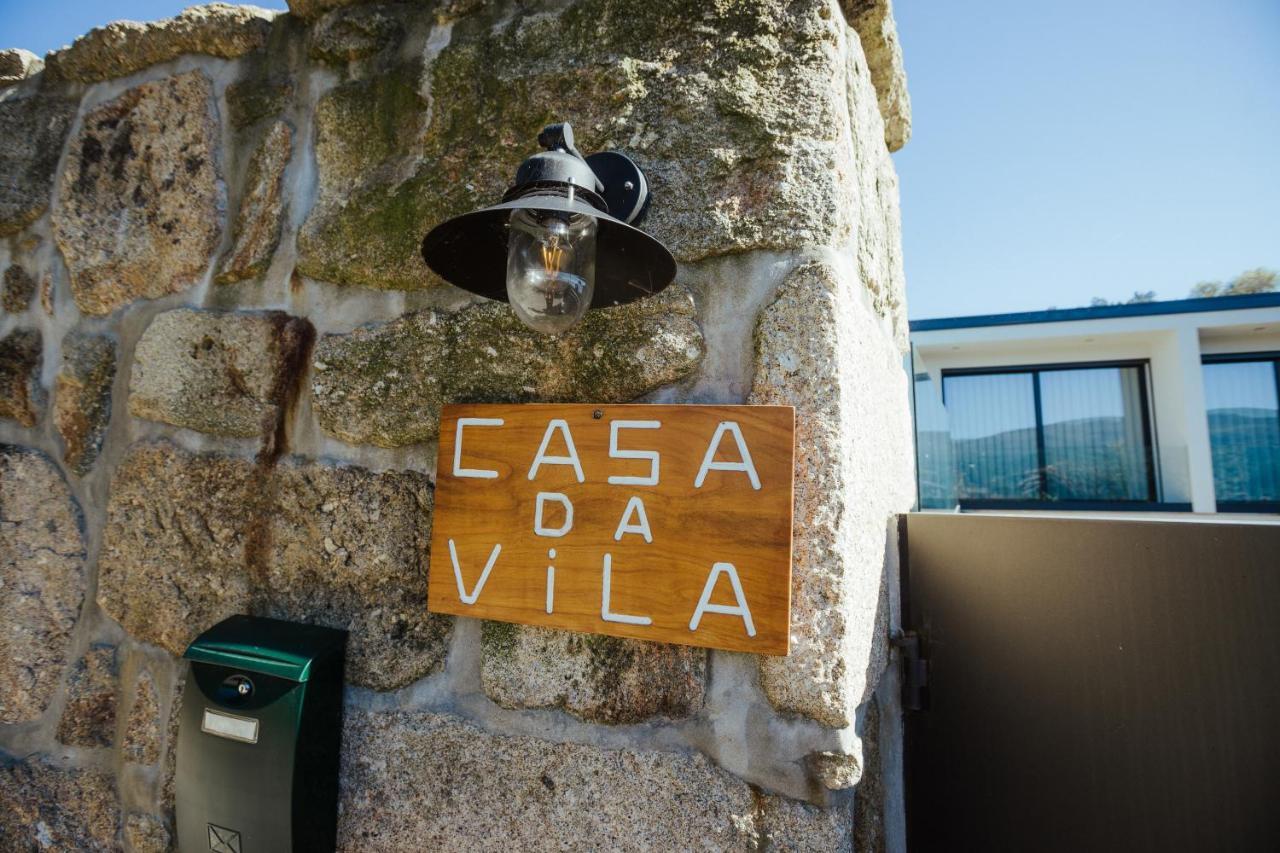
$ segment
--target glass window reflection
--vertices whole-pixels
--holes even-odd
[[[957,496],[961,501],[1136,502],[1157,500],[1143,365],[1027,369],[946,375],[943,381]]]
[[[1219,504],[1251,504],[1280,501],[1280,399],[1275,358],[1255,361],[1235,361],[1205,364],[1203,369],[1216,498]]]

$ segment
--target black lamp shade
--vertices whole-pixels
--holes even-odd
[[[508,224],[513,209],[534,209],[589,215],[598,219],[594,293],[591,309],[624,304],[660,292],[672,282],[676,273],[676,263],[670,252],[658,241],[644,232],[613,217],[581,199],[549,195],[531,195],[504,202],[450,219],[434,227],[423,240],[422,257],[432,270],[451,284],[490,299],[507,301],[506,287]]]

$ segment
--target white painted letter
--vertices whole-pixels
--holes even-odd
[[[631,496],[627,504],[614,536],[615,541],[619,541],[625,533],[634,533],[642,535],[647,543],[652,543],[653,539],[644,504],[640,496]],[[628,524],[633,512],[638,516],[638,524]]]
[[[548,565],[546,569],[546,595],[545,610],[547,614],[553,613],[554,595],[554,584],[555,570],[553,565]],[[549,559],[554,560],[557,552],[553,548],[548,551]]]
[[[610,443],[609,454],[611,458],[624,459],[644,459],[650,461],[650,472],[648,476],[609,476],[607,480],[609,484],[654,486],[659,484],[659,455],[658,451],[632,450],[619,450],[618,445],[618,433],[620,429],[658,429],[661,425],[660,421],[648,420],[617,420],[610,423]]]
[[[464,426],[501,426],[505,423],[503,419],[485,418],[459,418],[456,423],[455,442],[453,462],[453,476],[460,478],[478,478],[489,479],[498,477],[499,473],[495,470],[463,468],[461,464]]]
[[[573,523],[573,506],[570,500],[562,493],[538,492],[536,500],[534,531],[536,535],[547,537],[563,537],[571,530]],[[545,528],[543,521],[544,503],[549,500],[559,503],[565,508],[565,519],[561,527],[554,529]]]
[[[734,565],[726,562],[714,563],[690,623],[690,631],[696,631],[704,613],[711,613],[742,616],[748,637],[755,637],[755,631],[751,614],[746,602],[742,587]],[[727,573],[737,602],[737,606],[711,604],[710,599],[718,579],[721,573]]]
[[[754,490],[760,490],[761,486],[758,475],[755,469],[748,449],[738,424],[730,420],[719,424],[711,440],[695,480],[695,488],[702,488],[708,470],[739,471],[746,472]],[[713,461],[723,436],[726,431],[731,433],[736,441],[741,459],[739,462],[721,462]]]
[[[534,480],[540,464],[548,464],[571,465],[574,469],[578,483],[584,482],[584,475],[567,422],[562,419],[553,419],[549,423],[528,475],[528,480]],[[562,432],[569,456],[549,456],[545,454],[552,435],[558,429]]]
[[[603,584],[601,618],[605,621],[628,624],[641,625],[650,625],[653,620],[649,617],[614,613],[610,611],[611,585],[611,554],[605,553],[603,560]]]
[[[478,598],[495,564],[501,549],[500,543],[495,545],[474,588],[470,593],[466,592],[454,541],[453,539],[448,539],[448,545],[460,599],[464,604],[473,605]]]

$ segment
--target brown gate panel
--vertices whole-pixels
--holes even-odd
[[[1280,851],[1280,525],[913,514],[904,521],[903,626],[919,635],[928,670],[925,710],[907,713],[905,748],[909,848],[915,853],[932,850],[1101,851]]]

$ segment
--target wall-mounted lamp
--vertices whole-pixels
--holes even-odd
[[[422,255],[428,266],[449,283],[490,299],[509,301],[521,321],[537,331],[555,335],[575,325],[589,308],[616,306],[660,292],[675,278],[676,266],[673,256],[660,242],[635,227],[644,217],[650,200],[644,175],[631,159],[616,151],[600,152],[584,158],[577,150],[569,123],[546,126],[537,139],[545,150],[526,159],[517,171],[514,183],[500,203],[450,219],[434,227],[423,240]]]

